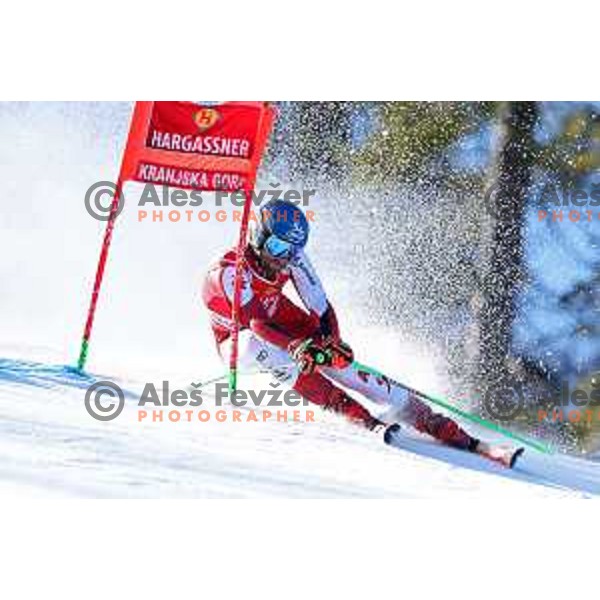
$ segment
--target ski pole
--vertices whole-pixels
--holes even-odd
[[[549,454],[553,453],[553,450],[541,443],[520,435],[474,414],[467,412],[456,407],[445,400],[432,397],[410,387],[392,380],[396,384],[417,396],[422,400],[441,407],[467,420],[471,421],[496,432],[506,437],[513,439],[529,446],[543,453]],[[383,377],[383,374],[375,369],[362,364],[355,361],[353,364],[356,368],[367,372],[377,377]]]

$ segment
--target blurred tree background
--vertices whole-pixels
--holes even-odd
[[[318,189],[330,222],[332,257],[344,251],[349,263],[359,257],[368,286],[356,291],[366,323],[392,324],[408,336],[427,343],[447,364],[450,386],[445,392],[457,397],[479,398],[503,380],[520,384],[532,410],[557,391],[563,379],[578,387],[600,385],[600,206],[577,207],[563,203],[575,187],[590,192],[600,184],[600,103],[572,102],[279,102],[279,116],[267,160],[267,169],[283,180]],[[600,445],[599,422],[593,427],[563,427],[579,447]],[[338,231],[352,227],[352,249]],[[580,210],[580,222],[571,222],[568,216],[571,209]],[[551,213],[563,211],[563,222],[552,221]],[[540,221],[539,210],[546,210],[550,216]]]

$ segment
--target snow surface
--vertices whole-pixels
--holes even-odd
[[[198,286],[208,264],[236,234],[235,224],[140,223],[136,218],[136,185],[126,186],[126,206],[117,223],[90,349],[89,379],[82,379],[59,365],[75,365],[104,225],[88,216],[82,201],[86,190],[94,181],[114,179],[127,128],[130,107],[125,104],[55,103],[4,103],[0,108],[0,175],[6,184],[0,229],[0,491],[4,496],[163,497],[426,497],[483,496],[491,498],[586,495],[600,492],[600,464],[592,461],[528,451],[516,472],[509,472],[482,459],[420,440],[405,439],[402,449],[385,447],[381,441],[333,416],[318,413],[316,423],[137,423],[135,398],[146,381],[159,382],[167,378],[185,388],[193,381],[204,381],[224,372],[215,353],[206,317],[198,299]],[[356,301],[357,278],[348,261],[320,252],[332,234],[318,219],[312,230],[309,252],[336,307],[344,334],[360,360],[426,393],[444,394],[443,368],[434,363],[435,349],[415,347],[399,330],[373,326]],[[112,379],[129,392],[124,412],[113,422],[94,421],[84,409],[84,391],[94,379]],[[241,380],[242,388],[257,385]]]
[[[318,410],[315,422],[217,423],[214,419],[206,423],[137,423],[137,399],[143,382],[115,378],[128,395],[124,411],[116,420],[106,423],[93,420],[84,409],[84,391],[96,377],[82,377],[58,365],[15,359],[0,360],[0,492],[7,497],[97,497],[230,498],[277,497],[316,498],[355,497],[446,498],[459,497],[517,498],[587,496],[600,493],[600,469],[598,463],[560,455],[542,455],[530,449],[513,472],[475,456],[420,439],[404,438],[399,448],[387,447],[376,437]],[[179,380],[182,390],[192,381]]]

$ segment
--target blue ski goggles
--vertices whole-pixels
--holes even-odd
[[[263,244],[263,248],[268,254],[274,258],[290,258],[295,254],[297,247],[292,243],[279,238],[274,235],[270,235]]]

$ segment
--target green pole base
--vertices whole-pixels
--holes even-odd
[[[77,366],[78,371],[83,371],[86,363],[88,352],[88,348],[89,344],[87,339],[83,339],[82,342],[79,356]]]
[[[229,373],[229,393],[231,397],[236,390],[237,388],[237,369],[231,369]]]

